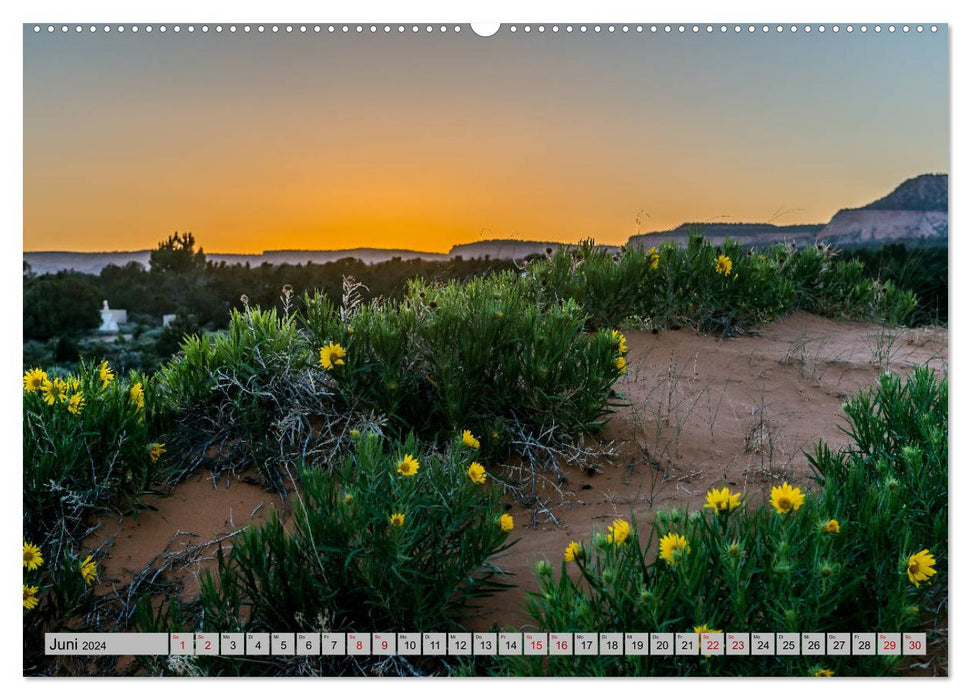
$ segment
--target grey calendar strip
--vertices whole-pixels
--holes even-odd
[[[580,633],[501,632],[497,633],[357,633],[308,632],[302,633],[46,633],[45,638],[46,655],[162,655],[221,656],[551,656],[747,656],[752,655],[855,656],[874,655],[897,656],[923,656],[926,652],[926,633],[772,633],[768,632]]]

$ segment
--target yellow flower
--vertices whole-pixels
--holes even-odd
[[[834,519],[830,519],[823,527],[823,532],[836,534],[840,533],[840,525],[838,521]]]
[[[470,466],[467,473],[472,482],[478,485],[484,484],[486,480],[486,470],[480,463],[473,461]]]
[[[145,403],[145,398],[142,383],[138,382],[133,384],[129,393],[131,401],[135,404],[137,410],[143,410]]]
[[[462,436],[463,445],[470,448],[474,449],[478,449],[480,446],[479,440],[474,436],[470,430],[464,430]]]
[[[507,513],[505,513],[500,516],[499,521],[499,525],[503,532],[507,532],[511,531],[514,527],[514,521],[512,516]]]
[[[346,351],[338,344],[332,342],[326,346],[320,349],[320,363],[326,370],[330,370],[337,366],[345,364],[343,359],[346,355]]]
[[[44,382],[41,388],[45,402],[52,406],[57,400],[63,402],[67,397],[68,387],[68,383],[59,378],[55,377],[53,381],[48,381]]]
[[[908,579],[918,588],[920,583],[928,580],[929,578],[937,573],[933,567],[936,563],[935,557],[926,549],[910,556],[907,568]]]
[[[773,487],[771,491],[770,503],[779,514],[783,514],[798,510],[805,500],[805,496],[798,487],[792,487],[785,481],[782,486]]]
[[[834,677],[834,671],[825,668],[819,668],[813,673],[813,677]]]
[[[97,571],[97,565],[90,555],[88,555],[81,564],[79,568],[79,571],[86,584],[90,585],[96,577]]]
[[[99,369],[99,376],[102,382],[102,388],[106,388],[115,377],[114,373],[106,360],[101,362]]]
[[[347,334],[349,335],[353,335],[355,331],[354,330],[353,326],[348,326],[346,330]]]
[[[68,409],[72,414],[79,415],[82,411],[85,405],[85,400],[81,392],[77,392],[72,395],[69,400]]]
[[[627,371],[627,360],[622,356],[618,356],[616,359],[614,364],[616,369],[618,370],[620,374],[625,374]]]
[[[726,276],[730,275],[733,264],[730,258],[724,255],[719,255],[715,260],[715,264],[716,272]]]
[[[564,560],[567,562],[572,562],[578,559],[582,559],[584,555],[583,547],[576,541],[571,541],[565,549],[564,552]]]
[[[389,521],[390,525],[393,527],[399,528],[403,526],[405,521],[405,514],[398,512],[400,513],[394,513],[390,516]]]
[[[345,504],[349,505],[353,502],[354,498],[352,494],[348,492],[344,494],[344,500]]]
[[[40,548],[31,543],[24,541],[23,546],[23,567],[31,571],[35,570],[43,564],[43,557]]]
[[[657,252],[656,247],[651,247],[648,251],[649,259],[649,263],[650,269],[657,269],[659,265],[660,256]]]
[[[613,330],[611,333],[612,342],[617,345],[618,352],[622,355],[630,351],[626,343],[626,338],[619,330]]]
[[[351,429],[350,431],[350,435],[352,438],[356,438],[360,436],[360,431],[357,429]]]
[[[397,473],[403,476],[413,476],[416,474],[420,467],[419,461],[410,454],[406,454],[397,466]]]
[[[606,537],[606,541],[617,546],[623,545],[630,535],[631,530],[629,525],[624,519],[615,519],[612,524],[608,529],[608,533]]]
[[[23,584],[23,607],[29,610],[34,608],[38,604],[38,599],[36,596],[39,591],[40,590],[36,587]]]
[[[740,493],[732,494],[727,486],[719,490],[713,489],[707,491],[705,508],[712,508],[718,513],[729,513],[740,506]]]
[[[151,447],[150,452],[150,456],[153,463],[156,463],[158,460],[166,451],[164,444],[160,443],[156,443]]]
[[[23,379],[24,391],[29,392],[37,391],[43,388],[48,381],[48,376],[46,372],[38,368],[33,368],[24,374]]]
[[[682,556],[690,552],[690,548],[685,537],[681,535],[670,532],[662,537],[659,543],[659,556],[670,565],[676,565]]]

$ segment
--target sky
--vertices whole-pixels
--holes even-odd
[[[825,223],[839,208],[859,206],[883,196],[909,176],[949,170],[948,31],[928,32],[679,34],[509,31],[508,25],[487,39],[463,27],[461,33],[274,33],[157,32],[36,33],[24,26],[24,251],[148,249],[175,231],[191,231],[208,252],[256,253],[271,249],[406,248],[434,252],[485,238],[624,243],[633,233],[672,228],[684,222]]]

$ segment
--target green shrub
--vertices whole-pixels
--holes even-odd
[[[885,373],[877,389],[862,392],[845,406],[854,447],[835,453],[821,444],[811,462],[819,473],[819,493],[801,494],[784,485],[773,489],[771,503],[747,503],[741,493],[734,508],[728,489],[709,491],[708,508],[700,512],[658,512],[643,546],[636,528],[616,520],[609,533],[596,533],[589,544],[572,543],[556,579],[548,562],[537,563],[538,590],[526,604],[539,629],[568,632],[682,631],[779,632],[918,631],[946,594],[947,532],[947,386],[928,369],[918,369],[906,382]],[[465,668],[466,672],[583,675],[617,674],[622,675],[809,675],[824,661],[810,657],[707,657],[602,657],[548,658],[548,668],[529,658],[492,660]],[[892,673],[900,657],[826,657],[825,666],[839,675]],[[916,565],[925,549],[936,561],[934,573]],[[671,547],[672,537],[684,537],[683,547]]]
[[[168,406],[167,425],[177,475],[185,474],[204,464],[217,471],[257,466],[270,486],[281,490],[290,486],[288,475],[298,461],[324,459],[348,439],[349,415],[334,401],[332,380],[314,359],[314,354],[291,316],[249,308],[231,313],[229,328],[225,333],[188,336],[182,344],[182,353],[159,371],[159,386]]]
[[[154,384],[138,374],[116,378],[107,363],[82,364],[78,373],[61,378],[35,368],[25,373],[23,401],[24,509],[24,533],[31,541],[43,543],[75,532],[86,515],[108,506],[138,504],[140,496],[153,486],[159,470],[158,459],[164,450],[151,437],[149,426],[155,407]]]
[[[416,440],[389,444],[373,433],[357,437],[354,453],[330,470],[305,470],[301,476],[303,487],[287,528],[275,514],[258,529],[250,529],[237,540],[229,556],[221,560],[217,579],[204,579],[201,600],[208,630],[245,619],[246,629],[284,631],[331,630],[374,631],[424,631],[453,629],[469,602],[502,586],[492,579],[498,569],[488,561],[508,547],[508,532],[501,526],[498,493],[491,483],[476,484],[467,472],[478,453],[458,442],[445,456],[422,452]],[[408,454],[421,466],[401,466]],[[239,607],[249,608],[248,620]]]
[[[347,352],[342,363],[330,372],[348,406],[373,408],[386,416],[401,435],[413,430],[433,439],[465,427],[484,437],[491,450],[514,425],[535,434],[551,429],[570,436],[596,428],[606,412],[612,385],[620,374],[618,342],[609,332],[586,334],[584,313],[573,300],[539,307],[535,285],[508,273],[461,283],[431,284],[414,280],[401,304],[360,306],[342,316],[321,297],[308,298],[303,318],[313,347],[328,347],[334,342]]]
[[[25,540],[24,545],[23,606],[24,675],[49,675],[63,661],[70,663],[71,659],[45,656],[45,632],[89,631],[85,617],[90,610],[93,596],[90,587],[97,575],[97,563],[91,556],[79,557],[69,551],[58,554],[55,546],[40,548]]]
[[[580,304],[594,328],[615,327],[628,318],[659,328],[688,324],[703,332],[719,332],[728,335],[798,309],[829,316],[874,319],[898,324],[910,320],[916,307],[916,297],[888,282],[881,283],[866,275],[862,262],[839,259],[835,250],[825,246],[811,246],[800,249],[779,244],[762,251],[755,249],[743,250],[737,242],[729,240],[717,248],[699,234],[691,234],[684,249],[670,242],[654,248],[626,248],[616,255],[588,241],[573,249],[561,247],[547,258],[533,262],[528,269],[529,276],[539,282],[542,302],[547,305],[570,298]]]
[[[206,631],[445,631],[460,628],[460,619],[477,600],[509,585],[495,578],[502,571],[491,561],[514,543],[507,541],[514,525],[499,503],[499,492],[484,469],[472,468],[479,452],[457,436],[446,453],[423,451],[415,439],[389,443],[375,433],[356,434],[353,451],[331,469],[303,469],[296,505],[286,526],[273,511],[267,521],[237,537],[229,554],[219,551],[216,574],[202,573],[199,602],[186,606],[175,601],[158,605],[146,597],[138,603],[135,624],[139,631],[201,630]],[[145,660],[152,673],[208,675],[312,674],[338,675],[361,672],[362,666],[353,659],[323,657],[272,658],[261,664],[227,658],[198,658],[185,667]],[[373,660],[358,659],[367,667]]]
[[[821,443],[809,458],[820,485],[821,498],[828,508],[841,513],[859,541],[852,554],[859,567],[870,568],[861,593],[865,599],[882,602],[870,615],[887,629],[896,629],[908,621],[895,587],[885,584],[896,576],[900,561],[906,562],[913,553],[929,548],[936,558],[939,574],[924,590],[938,591],[947,584],[948,500],[947,484],[948,416],[947,383],[928,368],[919,368],[905,381],[889,373],[882,373],[877,387],[861,392],[844,405],[852,446],[835,452]]]

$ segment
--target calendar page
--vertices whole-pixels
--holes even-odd
[[[29,22],[23,28],[23,672],[25,676],[339,677],[948,676],[948,318],[949,26],[945,23],[359,22],[107,22],[78,8],[68,22]]]

